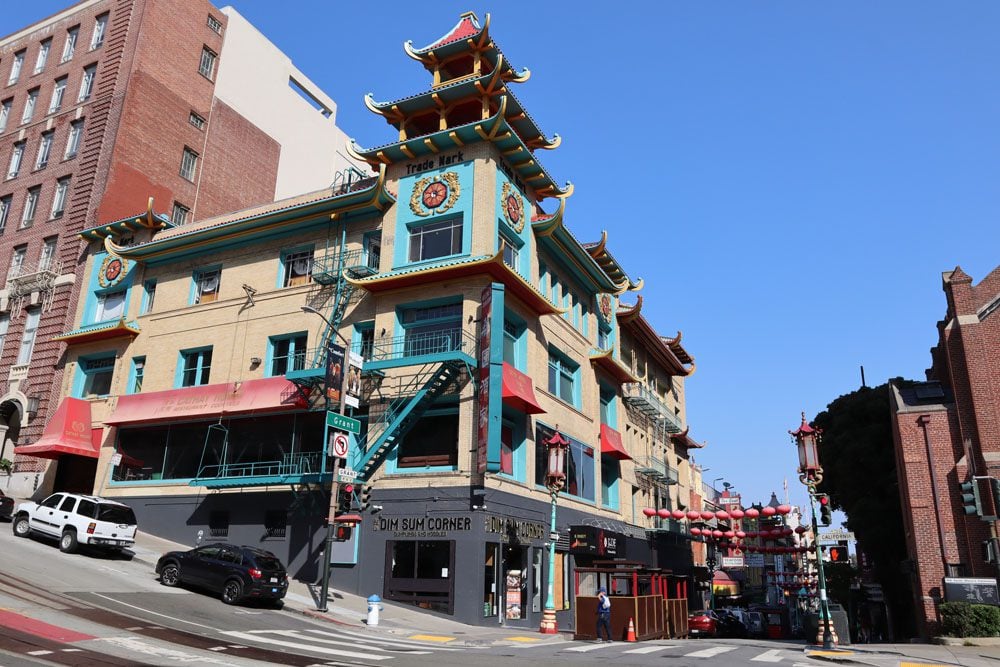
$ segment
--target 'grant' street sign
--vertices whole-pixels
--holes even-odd
[[[331,411],[327,411],[326,422],[327,427],[352,433],[359,434],[361,425],[360,421]]]

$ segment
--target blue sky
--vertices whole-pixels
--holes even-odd
[[[517,94],[544,131],[562,135],[564,145],[539,157],[557,182],[573,181],[577,191],[567,204],[567,222],[581,241],[595,240],[608,229],[612,251],[631,275],[646,279],[644,314],[662,334],[679,331],[698,368],[687,384],[690,434],[708,445],[694,454],[709,482],[721,476],[751,501],[766,501],[787,476],[793,502],[804,501],[788,430],[797,427],[801,410],[811,417],[839,395],[858,388],[862,364],[870,386],[895,376],[922,378],[945,306],[940,273],[960,265],[978,282],[1000,263],[999,119],[1000,115],[1000,3],[981,1],[954,3],[906,1],[815,3],[787,0],[739,2],[510,2],[492,6],[448,1],[428,3],[235,0],[234,5],[338,103],[338,124],[363,146],[387,143],[394,132],[362,104],[366,91],[385,101],[427,89],[430,75],[401,51],[405,39],[423,47],[449,30],[463,10],[492,14],[492,34],[512,63],[533,73]],[[0,35],[45,16],[67,5],[64,1],[5,2]]]

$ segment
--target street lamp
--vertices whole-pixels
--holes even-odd
[[[816,642],[822,641],[824,650],[833,650],[838,642],[829,609],[822,556],[818,544],[818,533],[817,513],[815,504],[816,488],[823,478],[823,470],[819,462],[818,445],[822,430],[811,427],[807,422],[803,411],[800,427],[795,431],[789,431],[795,442],[798,450],[799,462],[798,470],[800,482],[807,486],[812,514],[812,528],[815,539],[820,605],[819,624]]]
[[[331,574],[331,557],[334,540],[334,527],[339,499],[339,475],[340,459],[334,456],[332,471],[331,490],[330,499],[326,521],[327,525],[322,573],[320,598],[317,604],[317,611],[328,612],[329,582]],[[348,374],[346,367],[348,348],[345,347],[344,362],[341,369],[341,384],[338,411],[341,415],[344,411]],[[304,312],[317,315],[326,322],[332,335],[339,337],[346,345],[347,343],[330,320],[318,310],[308,305],[299,307]],[[327,412],[330,408],[330,398],[325,379],[323,394]],[[326,343],[325,365],[329,368],[330,340],[328,336]],[[327,449],[330,443],[326,443]]]
[[[554,599],[555,548],[558,535],[556,528],[556,510],[558,494],[565,484],[565,455],[569,441],[560,434],[557,426],[554,434],[542,443],[547,448],[548,462],[545,480],[545,484],[550,493],[551,501],[551,520],[549,540],[549,557],[547,591],[547,595],[539,631],[545,634],[556,634],[558,629]]]

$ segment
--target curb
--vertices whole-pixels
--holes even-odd
[[[878,664],[863,660],[859,659],[860,654],[854,651],[840,650],[825,651],[822,649],[813,648],[806,646],[803,651],[804,655],[809,658],[821,661],[839,664],[845,664],[866,665],[874,667]]]

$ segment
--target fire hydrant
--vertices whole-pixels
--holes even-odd
[[[383,608],[381,604],[382,600],[376,593],[367,598],[368,607],[367,620],[367,626],[377,626],[379,623],[380,612]]]

